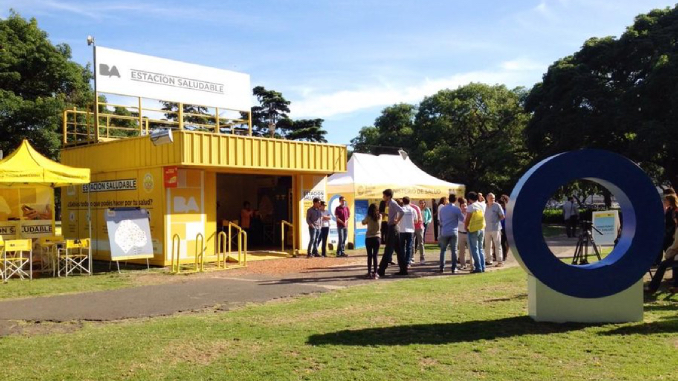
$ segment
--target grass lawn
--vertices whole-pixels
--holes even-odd
[[[432,277],[398,282],[377,282],[329,293],[250,306],[231,312],[209,312],[104,324],[86,322],[71,332],[0,338],[0,366],[6,380],[51,379],[159,380],[163,379],[244,380],[462,380],[468,379],[509,380],[529,379],[540,380],[673,380],[678,359],[678,298],[660,294],[659,299],[646,303],[645,323],[592,325],[568,324],[539,324],[526,317],[526,284],[524,271],[516,268],[473,276]]]
[[[121,274],[113,273],[96,274],[92,276],[80,275],[56,278],[49,277],[43,278],[35,278],[31,281],[27,280],[11,279],[5,284],[0,283],[0,299],[22,298],[93,291],[97,291],[130,287],[134,285],[133,278],[135,276],[134,272]]]
[[[547,238],[566,234],[566,230],[564,225],[556,224],[542,224],[542,232],[543,236]]]

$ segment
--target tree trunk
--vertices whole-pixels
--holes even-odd
[[[604,198],[604,203],[607,209],[609,209],[611,208],[612,200],[612,195],[610,191],[606,188],[602,187],[603,188],[602,191]]]

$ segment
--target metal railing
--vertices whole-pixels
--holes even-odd
[[[181,273],[181,266],[180,253],[181,239],[179,235],[175,234],[172,239],[171,254],[171,264],[170,273],[177,274]],[[205,255],[204,236],[200,233],[198,233],[195,238],[196,244],[195,248],[194,267],[194,272],[204,272],[204,253]]]
[[[284,220],[282,220],[281,223],[281,252],[285,252],[285,243],[286,239],[285,228],[287,226],[291,229],[292,233],[292,250],[291,254],[295,257],[297,252],[296,249],[296,236],[294,228],[294,224]]]
[[[195,272],[201,271],[199,272],[204,272],[204,258],[205,254],[204,237],[201,233],[197,233],[195,241]]]
[[[238,225],[234,223],[229,221],[228,224],[228,239],[227,237],[228,245],[228,255],[230,255],[232,251],[232,228],[235,228],[237,230],[238,248],[238,261],[239,265],[243,266],[247,266],[247,233]]]
[[[147,135],[151,129],[164,128],[208,132],[220,134],[233,134],[251,136],[252,132],[251,112],[247,110],[236,110],[210,107],[199,105],[191,105],[200,112],[184,112],[184,103],[171,103],[171,109],[162,109],[155,107],[144,107],[142,97],[127,97],[135,100],[136,105],[125,105],[98,101],[95,106],[99,112],[96,118],[92,108],[81,110],[75,108],[63,111],[63,142],[65,146],[91,143]],[[222,116],[223,113],[236,113],[242,112],[248,115],[247,119]],[[163,101],[150,100],[157,104]]]

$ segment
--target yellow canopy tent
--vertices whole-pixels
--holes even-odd
[[[43,235],[54,235],[54,201],[53,188],[81,184],[90,183],[90,170],[86,168],[73,168],[53,161],[43,156],[32,147],[27,140],[23,140],[19,148],[8,156],[0,161],[0,235],[4,235],[27,238],[32,238]]]

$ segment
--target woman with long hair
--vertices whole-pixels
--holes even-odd
[[[366,239],[365,242],[367,253],[367,278],[377,279],[380,277],[377,273],[377,261],[380,244],[380,239],[381,235],[380,230],[381,226],[379,209],[376,204],[372,203],[369,207],[365,218],[362,222],[363,225],[367,225]]]

